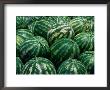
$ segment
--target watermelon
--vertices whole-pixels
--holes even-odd
[[[94,48],[95,50],[94,43],[94,27],[95,17],[93,16],[16,16],[16,63],[18,63],[16,68],[20,66],[20,64],[24,65],[22,70],[16,69],[16,74],[94,74]]]
[[[49,60],[45,58],[40,57],[36,57],[34,58],[33,58],[27,62],[24,66],[22,73],[25,74],[56,74],[56,71],[54,66],[52,62]]]
[[[16,33],[16,56],[19,56],[20,52],[21,51],[19,51],[22,44],[25,40],[30,38],[33,37],[32,33],[27,29],[18,29]]]
[[[52,28],[56,28],[61,25],[68,24],[70,20],[70,18],[66,16],[47,16],[46,20],[50,23],[51,27]]]
[[[94,72],[94,51],[87,51],[83,52],[79,57],[79,60],[84,64],[87,70],[88,74],[93,74]]]
[[[47,35],[48,29],[49,31],[51,27],[50,26],[49,22],[44,20],[40,20],[40,21],[33,22],[30,26],[29,24],[29,30],[30,28],[33,32],[35,36],[41,36],[45,38],[46,39],[47,39]]]
[[[17,29],[16,34],[26,39],[27,37],[27,39],[34,36],[33,35],[33,34],[31,30],[27,29]]]
[[[77,57],[80,53],[80,51],[79,47],[76,42],[70,39],[64,38],[58,40],[53,44],[52,44],[51,48],[50,46],[51,58],[52,62],[54,63],[57,68],[61,62],[62,64],[62,62],[70,57],[73,58]]]
[[[77,34],[74,39],[74,40],[79,46],[82,52],[85,51],[93,50],[94,46],[94,35],[90,33],[83,32],[78,34]]]
[[[95,30],[94,29],[94,21],[90,19],[89,19],[86,17],[79,17],[81,16],[77,17],[71,20],[69,24],[73,29],[75,31],[75,35],[76,34],[83,32],[87,32]]]
[[[48,41],[50,44],[50,45],[56,41],[57,40],[63,38],[73,38],[74,36],[74,30],[70,27],[69,26],[64,24],[65,25],[61,25],[56,28],[52,29],[49,30],[47,36]]]
[[[25,40],[23,44],[21,45],[20,52],[21,53],[20,56],[23,61],[23,63],[25,63],[30,59],[36,56],[37,56],[41,57],[39,56],[44,57],[48,57],[49,48],[48,43],[44,38],[40,36],[38,36]]]
[[[21,74],[22,72],[23,64],[20,58],[18,57],[16,57],[16,74]]]
[[[59,66],[57,73],[58,71],[58,74],[86,74],[87,72],[86,68],[85,67],[81,62],[76,59],[74,59],[70,58],[66,60]]]
[[[28,25],[32,23],[34,20],[34,18],[29,16],[16,16],[16,28],[19,29],[28,29]]]

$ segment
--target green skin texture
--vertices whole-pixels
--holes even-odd
[[[37,58],[33,58],[27,62],[24,66],[22,73],[23,74],[56,74],[56,71],[54,66],[52,62],[49,60],[45,58],[39,57],[35,57]]]
[[[92,17],[91,18],[85,17],[76,17],[70,21],[69,24],[73,29],[74,30],[76,35],[82,32],[85,32],[94,31],[94,21]]]
[[[63,38],[70,38],[70,39],[74,37],[74,30],[70,27],[67,25],[61,25],[56,28],[52,29],[48,31],[47,36],[48,41],[50,44],[51,45],[57,40]]]
[[[18,57],[16,57],[16,74],[21,74],[22,72],[23,64],[20,58]]]
[[[84,64],[87,70],[87,73],[90,74],[94,74],[94,51],[87,51],[83,52],[79,57],[79,60]]]
[[[70,20],[70,18],[66,16],[50,16],[46,18],[46,22],[47,20],[51,26],[52,29],[53,27],[53,29],[58,27],[58,26],[66,24],[67,26],[68,24],[68,23]]]
[[[41,36],[45,38],[46,40],[47,38],[47,33],[49,29],[50,31],[51,27],[52,26],[50,26],[48,21],[42,20],[34,22],[29,26],[29,29],[31,29],[35,36]]]
[[[90,33],[83,32],[78,34],[77,34],[74,39],[74,40],[79,46],[82,52],[86,51],[90,51],[93,50],[94,46],[94,36]]]
[[[16,19],[16,28],[19,29],[28,29],[28,25],[29,25],[36,20],[35,19],[34,17],[24,16],[17,16]]]
[[[20,54],[20,48],[23,43],[25,40],[33,37],[32,33],[27,29],[18,29],[16,32],[16,56],[19,56]]]
[[[69,74],[86,74],[87,72],[85,67],[81,62],[76,59],[68,58],[70,59],[65,60],[59,67],[57,73],[60,74],[66,74],[64,75]]]
[[[59,66],[69,58],[72,58],[83,63],[83,65],[87,70],[86,74],[94,74],[94,16],[16,16],[16,55],[17,59],[16,64],[17,71],[16,69],[17,74],[21,74],[21,70],[19,70],[20,68],[19,69],[20,64],[25,64],[31,60],[36,57],[48,58],[54,65],[57,72],[58,73]],[[66,69],[60,73],[59,74],[65,73],[66,74],[79,74],[76,72],[70,72],[68,68],[68,71],[65,71]],[[47,72],[43,71],[42,74],[46,73],[49,74]],[[31,66],[33,64],[30,64],[30,68]],[[28,72],[30,71],[26,71],[26,73]]]
[[[23,63],[25,63],[30,59],[37,56],[38,57],[48,57],[49,49],[48,43],[44,38],[40,36],[36,36],[36,37],[31,38],[25,41],[24,42],[21,46],[20,50],[21,56],[20,54],[21,59],[22,57]]]
[[[51,59],[54,64],[55,64],[56,68],[65,60],[69,58],[69,57],[73,58],[77,57],[80,53],[80,50],[77,44],[77,43],[70,39],[64,38],[57,40],[50,48],[51,55]]]

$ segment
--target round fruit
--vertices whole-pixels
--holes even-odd
[[[76,42],[70,39],[64,38],[57,40],[50,48],[51,55],[52,61],[56,66],[57,68],[61,62],[69,58],[69,57],[73,58],[77,57],[80,53],[80,51],[79,47]]]
[[[66,24],[67,26],[68,22],[69,24],[70,18],[66,16],[49,16],[46,18],[46,22],[47,20],[50,24],[52,29],[53,28],[57,28],[58,26]]]
[[[89,73],[94,74],[94,51],[86,51],[79,56],[79,60],[84,64],[87,69],[87,71],[89,74],[91,74]]]
[[[69,26],[64,24],[65,25],[61,25],[56,28],[52,29],[49,30],[47,36],[48,42],[51,44],[55,42],[57,40],[63,38],[73,38],[74,36],[74,30],[70,27]]]
[[[25,16],[17,16],[16,19],[16,28],[19,29],[28,29],[28,25],[32,23],[33,19],[33,17]]]
[[[25,74],[55,74],[56,72],[55,68],[51,61],[45,58],[39,57],[35,57],[37,58],[33,58],[27,62],[24,66],[22,73]]]
[[[76,34],[83,32],[93,31],[94,27],[94,23],[93,20],[89,19],[87,18],[89,17],[83,17],[79,16],[81,17],[77,17],[71,20],[69,24],[73,29],[75,31],[75,35]]]
[[[58,74],[86,74],[87,72],[85,67],[81,62],[76,59],[73,59],[69,58],[69,59],[63,62],[58,69]]]
[[[94,46],[94,42],[93,44],[94,40],[94,36],[90,33],[87,33],[83,32],[78,34],[77,34],[74,39],[74,40],[79,46],[82,52],[85,51],[93,50]]]
[[[19,56],[20,54],[20,48],[23,43],[25,40],[33,37],[32,33],[27,29],[18,29],[16,33],[16,56]]]
[[[46,40],[47,38],[47,33],[49,29],[50,31],[50,25],[48,21],[42,20],[41,21],[37,21],[32,23],[29,27],[34,33],[35,37],[36,35],[44,37]]]
[[[31,30],[27,29],[17,29],[16,31],[16,35],[18,35],[24,38],[28,38],[27,39],[31,37],[33,37],[33,32],[32,34]]]
[[[25,63],[30,59],[36,56],[37,56],[41,57],[39,56],[44,57],[48,57],[49,48],[48,43],[44,38],[40,36],[38,36],[28,39],[25,41],[24,42],[21,47],[20,50],[21,56],[20,54],[21,59],[22,57],[23,63]]]

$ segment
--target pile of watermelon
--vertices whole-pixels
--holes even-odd
[[[64,75],[71,74],[94,74],[94,16],[16,16],[16,74],[24,74],[22,75],[28,74],[26,75],[33,74],[52,74],[50,75],[57,74],[66,74]]]

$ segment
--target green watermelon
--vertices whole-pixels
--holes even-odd
[[[16,34],[17,35],[18,35],[24,38],[25,39],[29,39],[27,38],[33,37],[33,32],[32,34],[31,30],[27,29],[17,29]]]
[[[33,37],[32,33],[27,29],[18,29],[16,33],[16,56],[19,56],[20,52],[21,51],[19,51],[22,44],[25,40]]]
[[[16,74],[21,74],[22,72],[23,64],[20,58],[18,57],[16,57]]]
[[[87,32],[95,30],[94,29],[94,21],[86,17],[79,17],[81,16],[77,17],[71,20],[69,24],[73,29],[75,31],[75,35],[76,34],[83,32]]]
[[[68,22],[69,24],[70,18],[66,16],[47,16],[47,18],[45,20],[49,22],[51,26],[51,28],[57,28],[58,26],[66,24],[67,26]]]
[[[30,28],[33,32],[35,36],[41,36],[45,38],[46,39],[47,39],[47,35],[48,29],[49,31],[51,27],[50,26],[49,22],[44,20],[40,20],[40,21],[33,22],[30,26],[29,24],[29,30]]]
[[[94,72],[94,51],[87,51],[83,52],[79,57],[79,60],[84,64],[87,70],[88,74],[93,74]]]
[[[56,28],[52,29],[49,30],[47,36],[48,41],[50,44],[50,45],[56,41],[57,40],[63,38],[73,38],[74,36],[74,30],[70,27],[69,26],[64,24],[65,25],[61,25]]]
[[[23,62],[24,63],[25,63],[30,59],[36,56],[43,57],[48,57],[49,48],[48,43],[44,38],[40,36],[38,36],[25,40],[20,49],[20,54],[21,52],[20,57],[22,58]]]
[[[61,62],[62,64],[62,62],[70,57],[73,58],[77,57],[80,53],[80,51],[79,47],[76,42],[70,39],[64,38],[58,40],[53,44],[52,44],[51,48],[50,46],[51,58],[52,62],[54,63],[57,68]]]
[[[74,39],[74,40],[79,46],[82,52],[85,51],[93,50],[94,46],[94,38],[93,34],[84,32],[77,34]]]
[[[45,58],[39,57],[35,57],[37,58],[33,58],[27,62],[24,66],[22,73],[25,74],[56,74],[56,71],[54,66],[52,62],[49,60]]]
[[[19,29],[28,29],[28,25],[32,23],[34,21],[34,17],[26,16],[16,16],[16,28]]]
[[[70,58],[66,60],[59,66],[57,73],[58,71],[58,74],[86,74],[87,72],[86,68],[85,67],[81,62],[76,59],[72,59]]]

